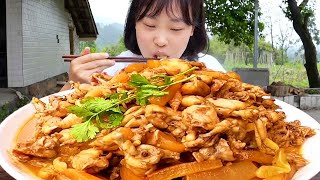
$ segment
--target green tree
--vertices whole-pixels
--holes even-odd
[[[205,0],[206,21],[208,26],[209,31],[216,36],[222,41],[228,44],[233,41],[236,46],[243,43],[249,46],[252,46],[254,42],[254,0],[243,0],[239,1],[221,0]],[[259,32],[262,32],[264,26],[263,23],[259,23]]]
[[[298,5],[297,0],[283,0],[286,6],[282,8],[286,16],[292,21],[294,29],[299,36],[302,42],[304,48],[305,62],[304,66],[306,70],[310,88],[320,87],[320,79],[318,70],[317,65],[317,53],[315,45],[313,39],[318,45],[320,41],[319,38],[319,32],[315,26],[314,1],[304,0]]]
[[[224,63],[224,62],[226,58],[226,54],[228,50],[229,45],[228,45],[223,42],[219,41],[217,37],[213,37],[210,41],[210,45],[207,53],[212,55],[219,60],[220,63]]]
[[[80,44],[80,52],[82,52],[86,47],[90,47],[90,52],[93,53],[97,52],[97,46],[95,42],[96,41],[81,41]]]
[[[118,44],[112,45],[111,45],[108,46],[101,51],[106,52],[111,56],[116,56],[120,54],[122,52],[126,50],[124,43],[124,39],[123,36],[119,39]]]

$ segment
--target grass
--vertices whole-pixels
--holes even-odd
[[[24,96],[23,98],[16,101],[13,108],[9,108],[12,107],[7,103],[1,106],[0,109],[0,123],[8,116],[16,110],[25,105],[29,103],[31,101],[26,97]]]
[[[300,62],[289,62],[282,65],[274,65],[258,64],[258,68],[268,68],[270,73],[270,85],[272,82],[276,82],[280,81],[285,83],[286,84],[301,88],[308,88],[309,86],[308,80],[306,72],[304,65]],[[234,68],[251,68],[254,66],[251,64],[246,65],[244,64],[225,63],[223,66],[225,67],[227,71],[230,71]],[[318,70],[320,70],[320,65],[318,62]]]

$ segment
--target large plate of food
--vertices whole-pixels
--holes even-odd
[[[202,63],[185,61],[179,59],[150,60],[146,63],[130,64],[113,77],[103,73],[92,75],[92,84],[84,84],[72,83],[73,90],[58,93],[41,99],[33,98],[31,103],[16,111],[3,121],[0,127],[1,144],[0,149],[0,165],[13,177],[17,179],[133,179],[210,179],[310,179],[320,171],[320,138],[319,133],[320,125],[306,113],[288,104],[272,98],[259,87],[242,82],[237,74],[233,72],[223,73],[207,69]]]

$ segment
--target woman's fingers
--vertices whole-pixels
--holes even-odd
[[[105,59],[110,56],[106,53],[97,53],[87,54],[90,50],[90,48],[87,48],[81,53],[86,54],[71,61],[71,63],[69,71],[69,80],[82,83],[89,83],[91,78],[92,73],[101,72],[105,69],[110,67],[114,65],[116,61],[109,59]]]
[[[106,53],[91,53],[93,54],[88,54],[81,56],[77,58],[72,61],[71,62],[71,63],[76,65],[79,64],[83,64],[93,61],[98,60],[102,60],[107,58],[110,56]]]
[[[100,59],[102,60],[97,60],[89,62],[85,64],[82,64],[82,67],[83,65],[85,69],[95,69],[100,67],[104,67],[107,68],[112,66],[116,63],[115,62],[114,60],[104,59]]]
[[[88,54],[90,54],[90,47],[85,47],[85,49],[79,54],[82,56]]]

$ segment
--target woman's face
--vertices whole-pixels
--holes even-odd
[[[157,16],[154,17],[146,16],[140,20],[136,24],[136,32],[137,42],[141,52],[144,57],[158,57],[179,58],[181,57],[187,46],[189,40],[193,33],[194,28],[190,25],[188,25],[183,21],[182,16],[178,8],[173,7],[173,12],[167,14],[165,9]]]

